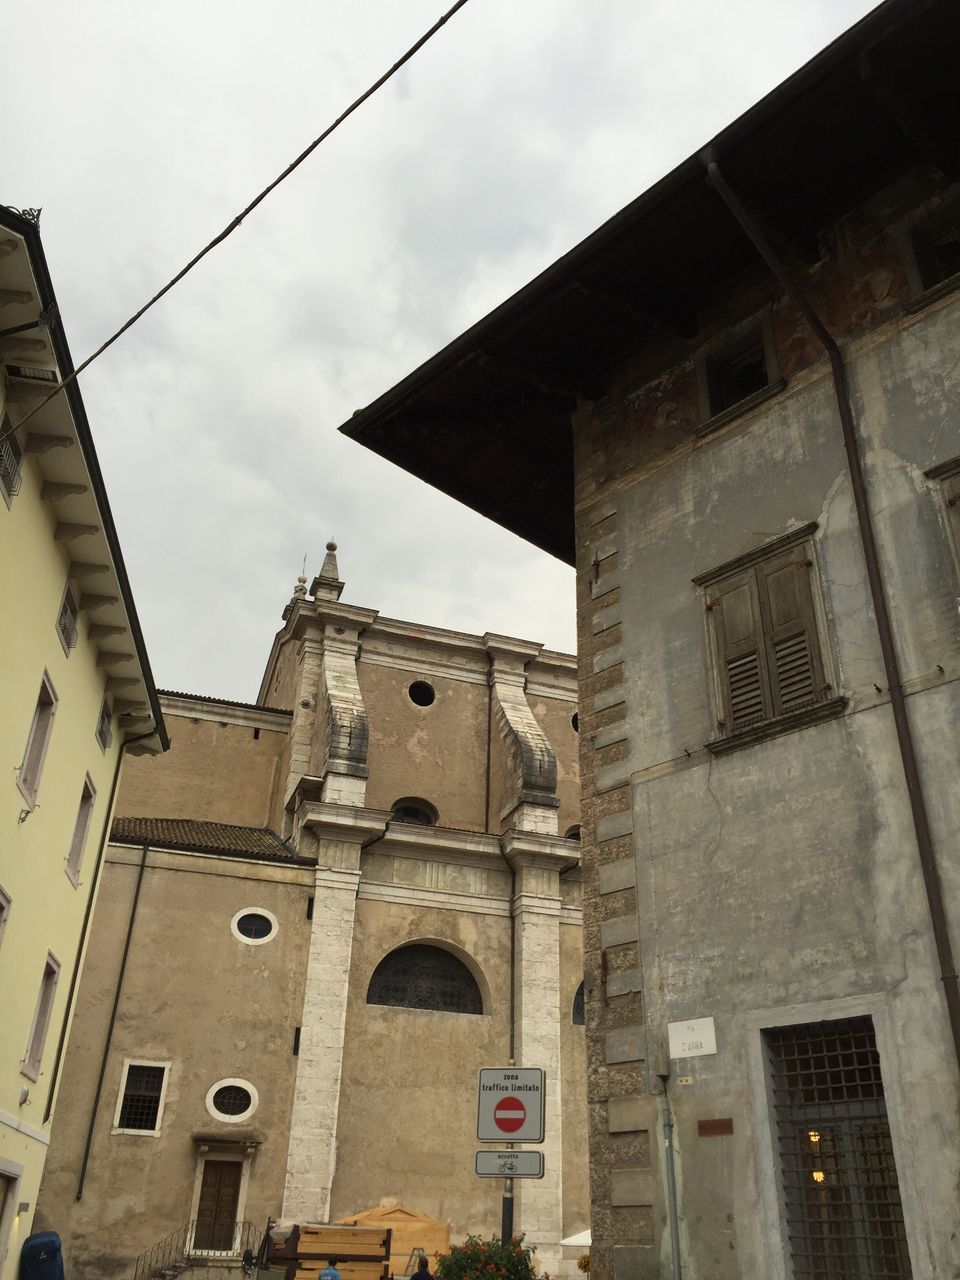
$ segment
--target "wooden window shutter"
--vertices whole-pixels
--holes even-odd
[[[715,622],[718,660],[724,695],[724,729],[731,732],[767,718],[773,714],[766,653],[763,638],[761,609],[755,570],[749,569],[722,582],[710,590],[716,594],[710,604]]]
[[[821,699],[825,691],[822,663],[818,640],[810,577],[812,564],[805,546],[800,545],[757,566],[760,605],[766,648],[774,716],[812,705]]]

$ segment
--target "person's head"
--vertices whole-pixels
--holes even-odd
[[[334,1257],[328,1259],[328,1266],[336,1268],[338,1264],[338,1259]]]

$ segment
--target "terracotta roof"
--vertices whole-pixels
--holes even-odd
[[[289,716],[293,714],[292,709],[279,708],[255,703],[251,703],[216,697],[166,689],[157,689],[158,694],[162,696],[189,699],[218,705],[231,706],[247,709],[265,711]]]
[[[112,840],[116,842],[141,844],[170,849],[179,849],[232,856],[252,857],[263,860],[303,863],[311,863],[316,860],[301,856],[269,828],[260,828],[221,823],[174,818],[121,817],[115,819],[112,828]]]

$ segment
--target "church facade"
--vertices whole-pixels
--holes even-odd
[[[344,604],[333,545],[310,591],[301,577],[274,643],[256,705],[170,693],[162,696],[172,748],[161,760],[132,763],[120,791],[38,1212],[61,1236],[72,1276],[123,1275],[164,1239],[186,1257],[236,1257],[273,1219],[335,1221],[393,1198],[462,1235],[499,1232],[502,1183],[474,1174],[477,1070],[485,1065],[539,1066],[546,1071],[545,1177],[518,1186],[516,1222],[552,1273],[562,1263],[561,1239],[588,1226],[575,666],[573,658],[503,635],[473,636],[378,617],[377,611]]]

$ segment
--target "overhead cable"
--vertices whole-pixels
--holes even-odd
[[[383,74],[358,97],[319,135],[216,236],[205,245],[176,275],[70,374],[49,394],[16,424],[0,434],[0,443],[10,436],[69,385],[178,283],[209,253],[232,234],[258,205],[311,155],[315,149],[385,84],[466,4],[468,0],[457,1]]]

